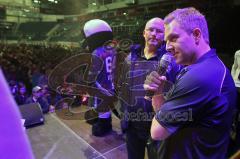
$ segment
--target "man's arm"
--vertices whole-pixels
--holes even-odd
[[[162,93],[155,93],[155,94],[152,98],[152,104],[153,108],[156,113],[160,110],[160,108],[164,102],[165,101],[164,97]]]
[[[163,140],[167,138],[170,134],[167,130],[167,129],[162,126],[161,125],[156,119],[155,116],[152,121],[151,130],[151,135],[152,139],[157,140]]]
[[[163,140],[167,138],[170,134],[156,119],[155,116],[152,121],[151,128],[151,135],[152,139],[157,140]],[[160,109],[165,100],[163,94],[159,93],[154,93],[157,94],[153,96],[152,101],[152,105],[155,112],[157,113]]]
[[[166,79],[166,77],[164,76],[159,76],[157,72],[152,72],[146,79],[144,85],[144,89],[146,90],[150,90],[154,92],[155,92],[153,97],[152,100],[152,104],[153,108],[156,113],[160,110],[160,108],[165,101],[164,97],[162,93],[163,88],[163,84]],[[155,116],[152,121],[151,130],[151,135],[152,139],[157,140],[163,140],[167,138],[170,134],[167,130],[167,129],[162,126],[156,119]]]

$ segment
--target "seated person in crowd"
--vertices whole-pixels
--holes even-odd
[[[23,85],[25,84],[20,82],[18,85],[17,93],[15,97],[15,100],[18,105],[22,105],[25,104],[28,97],[28,95],[26,87],[27,86]]]
[[[49,111],[50,106],[47,100],[43,95],[42,90],[42,88],[38,86],[35,86],[32,90],[32,95],[27,99],[25,104],[34,103],[39,103],[42,109],[43,114],[44,113],[48,113]]]
[[[10,80],[9,83],[10,90],[12,94],[12,95],[15,99],[17,93],[18,85],[17,87],[17,82],[14,80]]]

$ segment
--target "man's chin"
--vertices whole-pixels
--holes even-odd
[[[175,58],[175,62],[178,64],[185,65],[183,60],[179,59],[180,58]]]

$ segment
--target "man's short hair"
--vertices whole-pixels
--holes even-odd
[[[192,33],[193,29],[198,28],[201,30],[204,40],[209,44],[209,34],[208,29],[207,22],[204,15],[199,12],[198,10],[193,7],[187,7],[189,8],[177,9],[167,15],[164,19],[165,26],[166,25],[170,23],[174,20],[180,25],[180,27],[188,33]]]

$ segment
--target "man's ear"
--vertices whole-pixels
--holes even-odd
[[[143,38],[145,35],[145,28],[143,31]]]
[[[200,29],[199,28],[195,28],[193,31],[193,36],[195,40],[195,43],[198,44],[199,44],[199,42],[201,38],[202,34]]]

